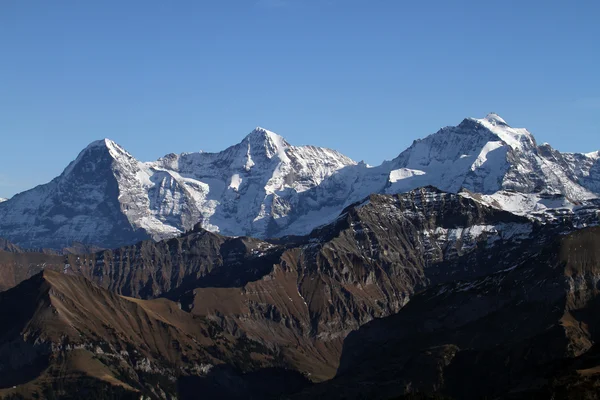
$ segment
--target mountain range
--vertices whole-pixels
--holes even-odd
[[[362,399],[600,399],[600,326],[596,316],[600,310],[600,214],[598,153],[562,154],[545,144],[538,146],[527,130],[510,128],[500,117],[492,113],[483,119],[468,119],[415,142],[395,159],[374,167],[355,162],[332,150],[293,146],[272,132],[257,128],[240,143],[220,153],[168,155],[155,162],[140,162],[111,140],[94,141],[57,178],[0,204],[0,235],[11,240],[0,239],[0,398],[5,399],[298,399],[331,398]]]
[[[11,398],[75,398],[83,392],[89,398],[190,398],[258,399],[293,398],[395,398],[408,395],[440,395],[458,398],[504,397],[516,389],[522,398],[547,398],[571,384],[584,394],[596,393],[595,376],[600,360],[596,355],[595,311],[599,292],[596,287],[600,245],[598,208],[566,216],[563,220],[542,221],[501,210],[468,196],[426,187],[395,195],[375,194],[346,208],[337,219],[312,231],[309,235],[267,241],[246,237],[226,237],[197,227],[177,237],[160,241],[146,240],[130,246],[86,254],[40,254],[5,245],[6,251],[0,251],[0,328],[0,396]],[[487,364],[496,378],[465,387],[465,379]],[[497,360],[510,356],[509,369]]]
[[[538,145],[528,130],[512,128],[498,115],[490,114],[482,119],[467,118],[455,127],[447,127],[414,143],[394,159],[375,167],[356,162],[336,151],[312,146],[293,146],[280,136],[263,128],[256,128],[238,144],[218,153],[197,153],[169,154],[154,162],[140,162],[116,143],[107,139],[93,142],[78,155],[56,179],[19,194],[0,204],[0,236],[21,247],[62,249],[78,243],[104,248],[118,247],[149,238],[157,240],[176,236],[200,224],[204,229],[232,236],[246,235],[261,238],[308,234],[314,228],[335,219],[345,207],[374,193],[396,194],[428,185],[453,193],[473,193],[493,207],[541,219],[552,218],[598,199],[600,192],[600,156],[598,152],[584,154],[559,152],[547,144]]]

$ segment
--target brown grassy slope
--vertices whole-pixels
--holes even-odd
[[[176,393],[176,380],[181,376],[202,374],[204,366],[228,363],[242,370],[251,370],[278,365],[274,355],[257,347],[251,349],[205,320],[180,310],[176,303],[163,299],[145,301],[123,297],[107,291],[80,276],[71,276],[49,270],[45,271],[0,295],[0,388],[9,389],[16,385],[25,394],[39,387],[67,387],[84,377],[92,377],[120,387],[152,394],[160,390],[169,393]]]

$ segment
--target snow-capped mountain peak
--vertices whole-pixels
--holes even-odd
[[[494,125],[508,125],[504,119],[502,118],[497,114],[492,112],[493,113],[490,113],[484,118],[483,119]]]
[[[479,119],[471,118],[475,121],[500,138],[501,140],[514,149],[524,151],[536,146],[535,140],[529,131],[523,128],[513,128],[507,124],[505,120],[495,113],[490,113],[485,118]]]
[[[289,162],[286,152],[290,145],[282,136],[261,127],[257,127],[245,137],[242,143],[248,143],[249,149],[251,152],[255,150],[260,152],[265,151],[267,158],[270,159],[277,155],[282,162]]]
[[[122,155],[131,156],[128,152],[115,142],[107,138],[97,140],[90,143],[80,154],[82,154],[89,150],[98,149],[104,149],[108,151],[113,156],[118,156]]]
[[[595,151],[597,152],[593,152],[585,154],[588,157],[594,160],[599,160],[600,158],[600,151]]]
[[[600,181],[597,177],[600,165],[592,155],[561,153],[547,145],[537,146],[534,137],[525,129],[512,127],[494,112],[481,119],[468,118],[455,127],[447,127],[423,139],[417,141],[392,162],[386,192],[391,193],[405,192],[421,186],[431,185],[446,191],[455,192],[464,189],[493,197],[496,193],[517,192],[527,197],[527,202],[535,207],[548,196],[564,196],[567,202],[578,202],[598,197],[600,190]],[[505,197],[498,196],[498,204],[506,204]],[[528,206],[526,213],[534,209]]]
[[[0,203],[8,200],[9,199],[4,198],[0,198]]]
[[[277,142],[282,141],[289,145],[284,138],[276,133],[259,126],[258,126],[248,134],[245,139],[252,140],[259,140],[257,141],[268,139]]]
[[[126,160],[131,160],[135,158],[119,145],[110,139],[105,138],[91,142],[87,147],[82,150],[74,161],[69,164],[62,174],[62,176],[66,176],[72,173],[75,168],[83,163],[86,164],[85,169],[94,170],[96,169],[96,165],[100,159],[104,159],[117,160],[121,159]]]

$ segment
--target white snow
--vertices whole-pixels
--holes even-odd
[[[586,153],[585,156],[590,158],[594,160],[599,160],[600,158],[600,151],[595,151],[597,152]]]
[[[258,127],[257,130],[263,130],[273,145],[277,155],[282,162],[289,163],[290,161],[286,153],[286,149],[289,147],[286,141],[279,135],[273,132],[267,130],[263,128]]]
[[[501,141],[496,141],[492,142],[489,142],[485,144],[480,153],[475,161],[471,166],[471,170],[474,171],[481,167],[481,166],[487,162],[487,157],[490,152],[499,148],[503,145]]]
[[[242,181],[239,174],[235,174],[233,175],[232,175],[229,186],[229,188],[235,190],[236,192],[239,188]]]
[[[504,191],[499,191],[491,195],[477,195],[475,198],[467,193],[460,193],[460,195],[473,198],[486,204],[492,207],[508,211],[518,215],[526,215],[551,209],[564,209],[571,210],[576,206],[563,196],[549,197],[533,193],[523,193]]]
[[[495,113],[491,113],[482,119],[473,119],[490,131],[497,135],[499,138],[514,149],[519,150],[523,150],[525,146],[533,144],[533,137],[526,129],[518,128],[513,128],[507,125],[506,122]]]
[[[425,175],[424,171],[417,170],[405,168],[400,168],[402,169],[392,170],[389,175],[389,181],[392,183],[408,178],[415,177],[413,176]]]

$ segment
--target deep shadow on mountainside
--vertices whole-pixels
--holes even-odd
[[[486,326],[485,315],[499,313],[494,326],[515,322],[502,315],[514,298],[521,300],[517,283],[488,300],[475,289],[484,284],[493,287],[498,277],[515,274],[530,264],[531,276],[539,281],[560,280],[545,269],[558,237],[574,228],[570,219],[545,224],[488,206],[469,196],[442,192],[430,186],[399,195],[374,195],[345,209],[337,219],[305,236],[266,241],[244,237],[232,238],[197,229],[173,239],[157,242],[147,241],[123,248],[84,255],[69,254],[64,256],[12,253],[9,268],[0,263],[6,289],[38,271],[44,271],[0,295],[2,359],[5,379],[0,387],[7,390],[69,393],[83,381],[114,390],[160,398],[189,393],[218,393],[224,398],[243,398],[249,394],[257,398],[291,396],[290,391],[300,391],[296,396],[343,396],[349,391],[379,398],[422,392],[456,396],[455,388],[435,383],[434,388],[417,382],[433,380],[431,370],[438,371],[439,358],[454,352],[469,365],[470,331],[461,334],[457,329],[466,324]],[[368,327],[413,314],[406,326],[407,347],[401,353],[436,348],[423,360],[415,357],[414,377],[402,378],[404,364],[385,361],[392,351],[368,363],[355,354],[352,343]],[[514,315],[531,316],[529,331],[518,335],[537,334],[539,326],[534,323],[552,312],[538,312],[537,297],[524,297],[523,309],[516,306]],[[385,376],[387,368],[415,390],[389,390],[369,375],[362,376],[367,367]],[[449,343],[427,342],[426,329],[440,329],[440,337],[453,339]],[[457,322],[447,323],[443,318],[454,303]],[[443,290],[449,301],[423,302]],[[303,391],[308,377],[313,382],[333,380]],[[547,300],[553,305],[561,295],[550,292]],[[491,338],[506,334],[506,330],[498,329]],[[468,301],[484,299],[473,308]],[[503,348],[487,357],[503,354]],[[21,305],[16,311],[10,311],[13,304]],[[376,387],[371,393],[362,389]]]
[[[138,398],[143,395],[148,398],[193,397],[193,388],[205,386],[209,391],[211,384],[202,382],[208,380],[226,388],[221,379],[246,385],[247,398],[263,398],[262,394],[275,395],[304,386],[309,382],[300,373],[284,369],[284,364],[277,353],[245,337],[234,338],[209,320],[181,311],[176,303],[164,299],[142,300],[120,296],[99,287],[83,277],[63,274],[55,271],[45,270],[0,296],[0,395],[49,398]],[[264,389],[250,385],[255,379],[248,379],[247,375],[286,380],[290,386]],[[190,388],[189,380],[198,376],[195,386]]]
[[[429,398],[460,399],[600,399],[600,349],[597,343],[600,331],[598,284],[600,277],[600,228],[588,228],[556,239],[534,256],[522,263],[479,279],[457,281],[428,288],[418,294],[397,314],[367,323],[345,339],[339,369],[334,379],[308,389],[293,398],[337,398],[360,399],[366,398],[407,399]]]

